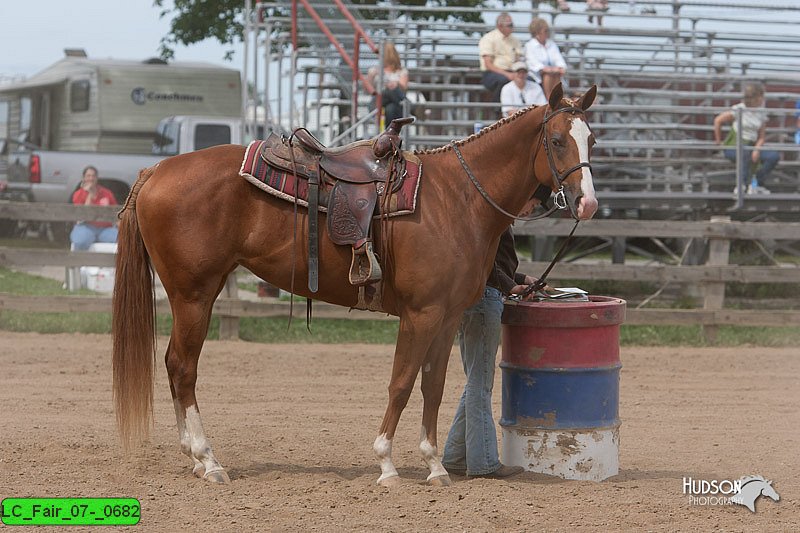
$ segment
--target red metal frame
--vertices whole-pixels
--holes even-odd
[[[376,98],[377,118],[378,124],[380,124],[382,109],[381,96],[367,78],[360,73],[359,64],[359,54],[360,42],[362,38],[372,51],[378,54],[379,49],[366,33],[341,0],[333,0],[334,3],[350,23],[354,30],[354,53],[352,58],[333,34],[313,7],[308,0],[292,0],[291,16],[292,20],[292,27],[291,32],[293,49],[296,50],[298,38],[297,31],[297,2],[299,1],[323,33],[339,53],[342,58],[352,70],[352,115],[355,120],[358,104],[358,82],[361,81],[368,94],[374,94]]]

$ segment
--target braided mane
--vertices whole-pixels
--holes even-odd
[[[541,106],[532,105],[531,106],[523,108],[508,116],[501,119],[489,126],[463,139],[452,141],[455,145],[462,146],[482,136],[503,126],[508,123],[518,119]],[[447,144],[436,148],[421,150],[413,150],[414,155],[424,155],[441,153],[452,150],[451,142]]]

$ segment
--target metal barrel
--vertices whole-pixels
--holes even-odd
[[[526,470],[558,476],[563,478],[599,481],[619,473],[619,326],[624,322],[626,301],[620,299],[593,295],[589,302],[546,301],[542,302],[506,302],[502,318],[502,415],[501,419],[503,460],[505,464],[523,466]]]

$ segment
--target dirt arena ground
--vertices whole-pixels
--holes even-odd
[[[437,490],[424,484],[427,473],[417,450],[422,396],[416,390],[400,423],[393,456],[405,484],[390,490],[374,485],[379,473],[371,448],[386,402],[393,347],[364,345],[262,345],[239,342],[208,342],[201,360],[198,395],[206,429],[221,463],[228,468],[233,484],[215,487],[192,477],[189,460],[179,452],[172,405],[160,356],[156,388],[156,421],[152,441],[126,456],[121,452],[115,432],[110,389],[110,336],[44,335],[0,332],[0,497],[137,497],[142,503],[142,521],[133,531],[647,531],[800,531],[800,458],[800,350],[742,347],[738,349],[630,348],[622,349],[620,475],[601,483],[568,481],[530,473],[505,481],[453,477],[454,486]],[[755,515],[743,506],[691,506],[682,491],[682,479],[733,479],[756,473],[771,479],[782,500],[758,499]],[[453,351],[438,433],[443,441],[463,383],[458,353]],[[500,372],[494,402],[499,417]]]

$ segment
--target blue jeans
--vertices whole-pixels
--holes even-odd
[[[491,71],[486,70],[482,76],[482,85],[489,91],[494,102],[500,102],[500,96],[502,88],[505,84],[509,83],[509,79],[504,75]]]
[[[117,242],[118,231],[116,227],[98,227],[85,222],[80,222],[71,230],[70,239],[76,250],[87,250],[94,242],[113,243]]]
[[[759,165],[755,177],[759,185],[764,185],[764,180],[775,167],[779,161],[780,156],[777,151],[769,150],[759,150]],[[741,171],[737,184],[749,185],[750,171],[752,160],[752,152],[753,150],[751,146],[744,146],[743,153]],[[736,149],[724,149],[724,156],[735,163],[736,159]]]
[[[458,334],[462,361],[467,380],[445,446],[442,461],[445,468],[466,469],[467,475],[480,475],[494,472],[501,466],[498,453],[496,431],[492,415],[492,391],[494,380],[496,355],[500,339],[503,304],[500,291],[491,287],[485,287],[483,299],[464,312]]]

